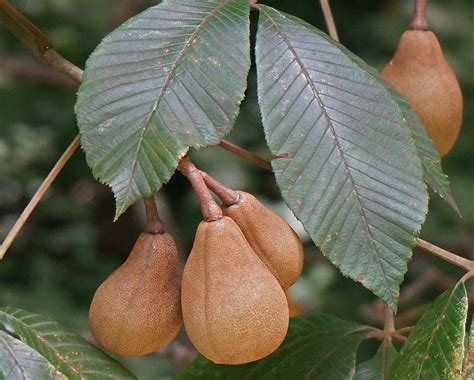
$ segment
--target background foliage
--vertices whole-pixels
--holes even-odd
[[[111,191],[93,180],[82,153],[78,151],[68,164],[0,266],[0,306],[11,305],[45,314],[90,337],[87,326],[87,310],[94,291],[107,275],[124,260],[143,226],[141,204],[136,205],[113,225],[114,201]],[[4,236],[43,178],[77,131],[73,110],[75,96],[73,85],[62,77],[51,74],[46,81],[34,73],[40,69],[27,50],[4,30],[0,28],[0,239]],[[473,63],[473,39],[469,0],[450,2],[431,0],[428,17],[431,28],[437,33],[448,60],[458,75],[465,98],[464,125],[457,146],[442,162],[450,178],[453,191],[464,217],[460,220],[443,201],[434,195],[421,237],[474,260],[474,205],[471,194],[474,189],[473,122],[474,75],[470,69]],[[41,2],[11,1],[20,8],[50,37],[58,51],[79,66],[83,66],[88,55],[125,13],[118,6],[132,2],[113,0],[95,1],[49,0]],[[349,2],[333,1],[333,9],[342,43],[373,66],[381,68],[391,57],[399,37],[408,25],[412,1],[392,0],[377,1],[358,0]],[[304,276],[292,290],[293,297],[307,310],[332,313],[342,318],[367,323],[378,323],[378,304],[373,296],[361,286],[341,276],[308,241]],[[193,153],[195,161],[229,186],[249,191],[272,204],[283,214],[290,215],[283,205],[272,176],[217,147]],[[195,198],[183,177],[177,174],[158,196],[164,220],[174,234],[184,259],[191,246],[200,214]],[[430,289],[414,298],[405,292],[407,301],[401,301],[398,319],[399,326],[414,324],[419,315],[436,294],[448,287],[460,272],[420,252],[411,264],[405,285],[412,288],[422,276]],[[255,71],[252,67],[248,92],[235,127],[229,139],[268,158],[256,98]],[[182,367],[194,353],[182,335],[174,344],[159,355],[125,362],[141,379],[169,377]],[[316,1],[272,0],[265,3],[301,18],[322,29],[325,24]],[[363,342],[360,360],[366,359],[378,348],[375,343]],[[157,2],[151,1],[135,1],[143,9]]]

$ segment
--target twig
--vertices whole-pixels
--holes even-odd
[[[266,170],[267,171],[272,172],[272,167],[270,163],[257,155],[248,151],[247,150],[236,145],[226,140],[221,140],[219,146],[245,159]]]
[[[56,163],[53,168],[38,189],[6,237],[0,248],[0,259],[2,259],[19,232],[50,186],[79,145],[80,141],[77,135]]]
[[[427,0],[414,0],[414,6],[413,13],[409,30],[428,30],[428,26],[426,18],[426,12]]]
[[[467,271],[471,271],[474,270],[474,261],[469,260],[454,254],[448,251],[434,245],[419,238],[417,240],[417,245],[424,250],[432,254],[441,258],[446,261],[463,269]]]
[[[164,233],[164,227],[159,215],[156,204],[154,196],[144,198],[144,205],[145,207],[147,231],[151,234],[160,234]]]
[[[76,82],[80,83],[82,79],[83,71],[60,55],[54,50],[51,42],[37,27],[15,8],[5,0],[0,0],[0,22],[25,45],[29,48],[36,57],[43,62],[55,67],[72,77]]]
[[[203,216],[205,221],[209,222],[217,220],[222,218],[222,211],[218,204],[217,204],[205,183],[201,173],[194,165],[189,158],[185,157],[179,162],[178,169],[187,177],[195,191],[200,203]]]
[[[6,56],[0,56],[0,71],[15,79],[26,81],[24,80],[35,82],[54,87],[61,87],[70,90],[77,90],[78,85],[76,81],[71,78],[63,72],[41,62],[36,61],[32,59],[24,59]]]
[[[334,20],[329,2],[329,0],[320,0],[320,5],[322,9],[324,18],[329,32],[329,34],[334,40],[339,42],[339,38]]]

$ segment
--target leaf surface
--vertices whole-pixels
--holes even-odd
[[[177,376],[177,380],[206,379],[210,380],[259,379],[351,379],[354,373],[356,354],[361,341],[367,337],[367,328],[356,323],[345,321],[329,315],[318,314],[313,316],[297,317],[291,319],[288,335],[279,349],[269,356],[259,361],[240,366],[226,365],[218,365],[200,356],[191,363],[184,372]]]
[[[54,367],[42,356],[36,351],[26,345],[0,329],[0,379],[17,380],[44,379],[67,379],[61,373],[56,371]]]
[[[380,77],[360,59],[322,32],[301,20],[266,6],[261,6],[256,48],[259,101],[268,145],[275,158],[272,163],[278,185],[286,202],[322,251],[344,274],[361,283],[395,309],[399,291],[417,235],[426,216],[428,197],[421,164],[414,142],[401,109]]]
[[[463,283],[459,283],[438,296],[431,307],[420,319],[402,348],[398,357],[394,362],[389,372],[389,379],[412,380],[424,379],[428,380],[435,379],[456,379],[461,376],[464,353],[464,343],[468,301],[465,287]]]
[[[88,59],[83,82],[79,90],[76,111],[83,149],[95,177],[112,187],[117,203],[116,218],[138,199],[151,195],[172,177],[179,161],[186,153],[189,147],[202,147],[216,144],[230,131],[237,116],[246,86],[246,80],[250,65],[249,38],[249,8],[247,0],[166,0],[129,20],[105,38]]]
[[[79,336],[65,328],[57,322],[51,321],[41,315],[11,307],[0,308],[0,328],[17,338],[47,360],[58,372],[63,374],[69,379],[137,379],[126,368]]]

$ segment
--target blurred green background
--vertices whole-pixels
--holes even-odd
[[[96,288],[127,256],[144,225],[142,205],[138,203],[114,224],[114,199],[109,189],[94,180],[85,162],[82,151],[78,151],[64,169],[0,265],[0,306],[10,305],[45,314],[64,323],[90,339],[87,324],[88,306]],[[43,179],[77,132],[74,114],[75,86],[68,79],[34,61],[28,50],[0,26],[0,236],[2,240]],[[474,135],[473,120],[474,78],[473,65],[474,43],[473,2],[469,0],[452,1],[432,0],[429,5],[428,19],[431,28],[438,36],[448,61],[458,76],[465,98],[463,130],[454,149],[442,162],[451,180],[452,188],[463,215],[461,220],[436,196],[432,196],[430,211],[422,232],[422,238],[474,260]],[[12,4],[18,7],[48,35],[60,53],[82,68],[90,53],[103,37],[123,20],[157,2],[153,1],[101,0],[46,0],[42,1],[12,0]],[[379,70],[390,59],[400,36],[409,24],[412,1],[394,0],[369,0],[333,1],[333,11],[342,43]],[[301,279],[291,290],[291,296],[306,312],[321,311],[365,323],[381,324],[380,303],[361,286],[342,277],[311,243],[307,240],[305,270]],[[198,164],[227,185],[251,192],[290,218],[290,214],[282,202],[272,176],[219,148],[209,148],[191,154]],[[400,326],[413,324],[433,297],[452,283],[461,274],[458,270],[420,251],[416,251],[405,284],[397,321]],[[175,236],[184,262],[193,241],[195,229],[200,219],[200,210],[187,182],[178,173],[157,197],[164,221]],[[169,378],[193,357],[194,352],[183,333],[172,345],[158,354],[124,361],[142,379]],[[247,94],[237,124],[228,139],[267,158],[269,153],[265,145],[256,98],[255,72],[252,68]],[[325,31],[325,25],[317,0],[269,0],[264,3],[302,18]],[[361,351],[361,359],[373,352],[375,344],[368,342]],[[255,29],[256,14],[251,14]]]

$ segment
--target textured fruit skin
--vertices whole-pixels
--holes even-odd
[[[198,351],[213,362],[223,364],[241,364],[261,359],[276,350],[282,342],[288,329],[289,313],[285,294],[275,278],[255,254],[238,227],[232,219],[225,217],[213,222],[201,222],[197,230],[194,245],[184,269],[182,284],[182,306],[184,323],[187,334]]]
[[[266,207],[251,194],[244,192],[238,192],[240,198],[236,204],[223,208],[224,215],[231,217],[241,229],[245,237],[255,252],[277,279],[280,284],[285,291],[298,279],[302,272],[304,260],[304,251],[302,243],[298,236],[290,226],[278,215]]]
[[[97,342],[107,350],[125,356],[139,356],[153,352],[171,342],[179,332],[182,322],[180,302],[180,286],[178,270],[178,254],[174,240],[169,233],[157,234],[142,233],[138,239],[128,259],[103,282],[96,292],[92,301],[89,313],[89,321],[92,333]]]
[[[425,126],[437,146],[441,156],[445,155],[450,151],[457,139],[462,124],[463,102],[462,93],[457,79],[453,71],[445,59],[440,45],[434,33],[420,30],[409,30],[403,34],[393,58],[384,68],[382,72],[382,78],[392,85],[403,95],[407,97],[411,105]]]

